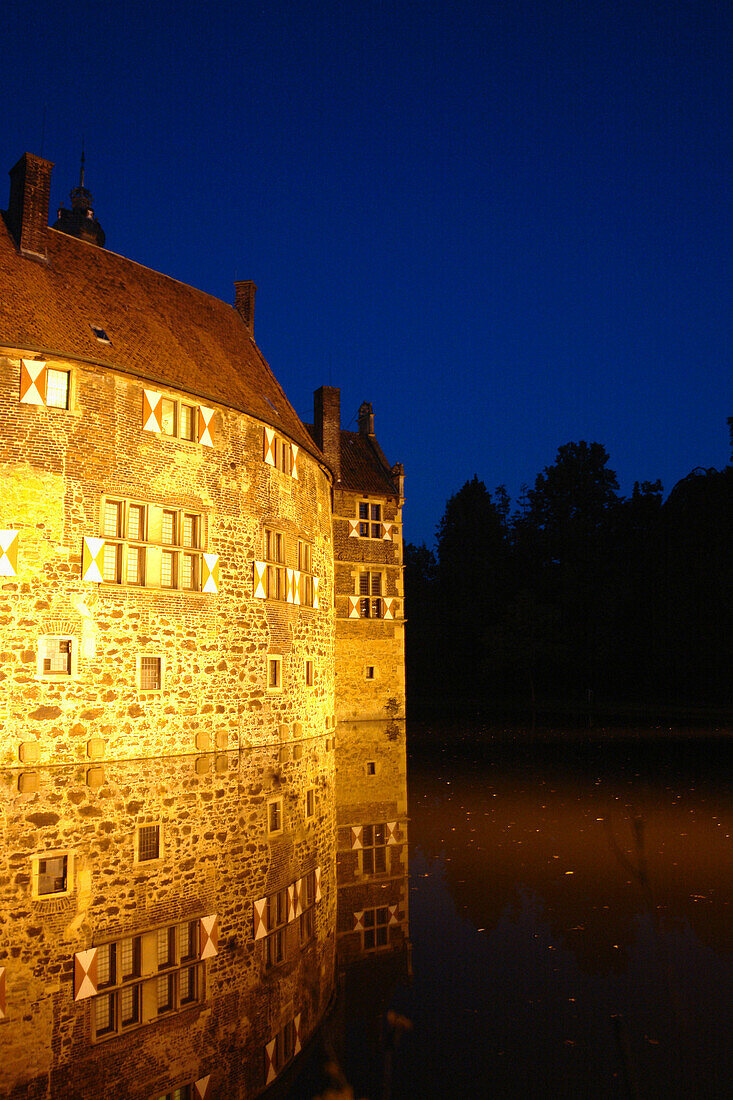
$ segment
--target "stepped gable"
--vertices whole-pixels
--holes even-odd
[[[47,258],[21,255],[4,221],[0,217],[0,280],[5,290],[0,302],[0,340],[3,346],[90,362],[135,376],[157,386],[170,388],[244,412],[277,428],[322,461],[322,457],[278,383],[239,313],[233,306],[124,257],[49,227],[43,235]],[[103,344],[95,337],[91,325],[104,329],[111,343]]]

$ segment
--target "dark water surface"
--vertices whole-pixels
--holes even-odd
[[[392,1097],[723,1097],[733,1095],[733,858],[731,743],[719,737],[625,738],[618,741],[492,742],[478,749],[455,731],[438,731],[451,746],[420,750],[422,729],[412,729],[409,758],[411,980],[395,970],[363,969],[347,978],[344,1065],[356,1097],[382,1098]],[[385,1048],[384,1010],[391,1006],[413,1023],[393,1052]]]

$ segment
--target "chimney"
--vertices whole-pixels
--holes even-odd
[[[365,401],[361,404],[358,414],[358,421],[359,431],[361,435],[374,436],[374,420],[373,407],[371,403]]]
[[[322,386],[314,394],[314,429],[316,442],[326,457],[333,470],[336,482],[340,482],[341,478],[340,396],[340,391],[338,387]]]
[[[235,281],[234,285],[235,289],[235,308],[242,318],[250,334],[253,335],[254,331],[254,312],[256,285],[250,280],[243,281]]]
[[[22,253],[46,257],[46,232],[48,225],[52,163],[30,153],[25,153],[9,172],[11,183],[9,205],[6,218],[8,227]]]

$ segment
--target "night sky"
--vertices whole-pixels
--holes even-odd
[[[391,0],[273,0],[269,3],[9,2],[3,8],[2,159],[6,172],[26,149],[53,160],[51,216],[77,183],[82,136],[86,142],[87,181],[111,249],[232,302],[234,278],[257,283],[255,338],[301,417],[310,419],[313,389],[324,382],[342,387],[342,426],[347,427],[365,398],[374,403],[377,434],[389,459],[406,463],[405,538],[430,543],[447,498],[476,473],[491,488],[503,481],[514,500],[565,442],[584,439],[604,444],[626,494],[637,480],[661,478],[666,492],[694,467],[724,467],[730,456],[726,417],[733,414],[730,195],[733,7],[723,1],[480,3]]]

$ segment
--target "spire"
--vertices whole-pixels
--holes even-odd
[[[95,216],[92,206],[93,198],[91,193],[85,186],[85,144],[82,138],[82,144],[79,185],[70,192],[71,210],[60,208],[58,212],[58,218],[53,228],[103,247],[105,242],[105,234]]]

